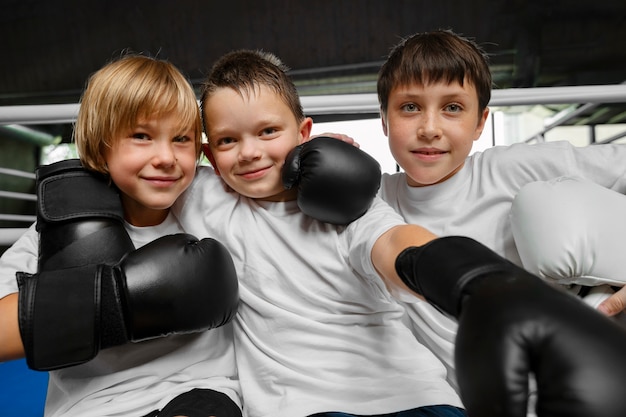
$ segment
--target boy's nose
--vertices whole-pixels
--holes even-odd
[[[427,113],[423,115],[422,120],[418,129],[418,133],[420,137],[426,139],[431,140],[440,138],[442,136],[442,132],[439,121],[438,116],[433,114]]]
[[[242,161],[250,161],[258,158],[260,154],[260,151],[257,145],[257,141],[252,139],[245,139],[240,142],[239,153],[239,159]]]
[[[168,167],[174,165],[176,161],[176,156],[172,146],[170,143],[160,143],[157,147],[154,157],[155,165],[159,165],[161,166]]]

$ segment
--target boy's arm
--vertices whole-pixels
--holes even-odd
[[[391,294],[400,299],[408,299],[415,297],[423,299],[421,295],[414,292],[401,280],[396,271],[395,266],[396,259],[400,253],[408,247],[415,246],[421,246],[436,238],[434,234],[422,227],[417,225],[400,225],[392,228],[380,236],[376,241],[373,247],[371,257],[374,266],[384,281]]]
[[[569,417],[610,417],[626,415],[626,403],[623,399],[623,382],[626,378],[626,334],[620,326],[579,301],[570,294],[555,288],[503,258],[483,245],[469,238],[452,236],[436,239],[424,246],[408,248],[395,260],[398,273],[408,286],[439,308],[457,319],[459,324],[455,345],[455,363],[461,396],[469,415],[486,417],[526,415],[529,375],[534,375],[537,382],[538,397],[536,411],[538,416]]]
[[[75,160],[66,160],[37,169],[39,252],[36,274],[18,272],[19,296],[19,327],[29,368],[40,370],[52,370],[83,363],[95,357],[101,349],[173,334],[198,332],[223,325],[235,315],[238,299],[238,287],[235,268],[229,253],[219,242],[209,239],[197,240],[192,235],[180,234],[164,236],[136,250],[123,225],[123,212],[118,194],[106,179],[88,172]],[[7,331],[12,331],[13,323],[7,322]],[[70,290],[73,297],[66,297]]]
[[[0,344],[0,362],[21,358],[25,355],[18,324],[18,293],[14,293],[8,295],[0,300],[0,340],[3,340]]]
[[[16,272],[21,271],[35,272],[37,267],[38,247],[38,235],[33,224],[14,244],[3,253],[0,259],[0,362],[22,358],[26,356],[18,324],[18,287],[16,277]]]

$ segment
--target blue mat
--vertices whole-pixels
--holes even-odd
[[[43,413],[48,380],[48,373],[33,371],[28,368],[24,359],[0,363],[0,416],[5,417],[42,417]]]

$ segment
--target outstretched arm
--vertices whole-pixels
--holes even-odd
[[[448,237],[435,240],[421,247],[409,248],[398,257],[396,265],[399,274],[409,287],[445,312],[457,318],[459,325],[455,346],[455,362],[461,397],[469,415],[485,417],[522,417],[527,415],[528,382],[531,374],[535,376],[538,392],[536,414],[540,417],[613,417],[626,415],[626,402],[623,397],[623,382],[626,378],[626,332],[616,323],[603,316],[571,295],[545,283],[477,242],[465,237]]]
[[[412,298],[424,299],[421,295],[414,292],[401,280],[396,271],[395,266],[395,261],[399,254],[408,247],[415,246],[421,246],[433,240],[437,237],[426,229],[417,225],[400,225],[392,228],[378,238],[372,250],[372,261],[379,274],[383,279],[391,294],[398,299],[408,301]]]

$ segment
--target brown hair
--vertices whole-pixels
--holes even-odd
[[[465,78],[476,87],[480,113],[486,108],[491,98],[492,78],[488,63],[488,56],[476,43],[449,30],[439,30],[437,31],[415,34],[404,39],[393,47],[386,61],[379,72],[377,84],[378,98],[383,115],[387,111],[389,95],[395,87],[415,83],[421,85],[443,81],[449,83],[456,81],[463,85]]]
[[[261,86],[267,86],[280,96],[298,121],[302,121],[305,117],[295,84],[287,74],[288,69],[279,58],[273,54],[258,50],[238,50],[223,55],[213,66],[202,87],[200,104],[202,109],[207,99],[219,88],[230,88],[242,95],[252,93]],[[208,127],[205,125],[205,133]],[[204,121],[204,111],[202,115]]]
[[[141,55],[133,55],[129,54],[107,64],[90,77],[82,97],[79,111],[74,130],[74,137],[82,163],[87,168],[103,173],[108,173],[105,160],[105,149],[113,145],[112,141],[125,130],[132,129],[140,118],[164,115],[174,112],[178,117],[181,132],[187,131],[191,125],[195,131],[196,149],[200,157],[202,128],[197,100],[191,84],[174,65],[166,61]]]

